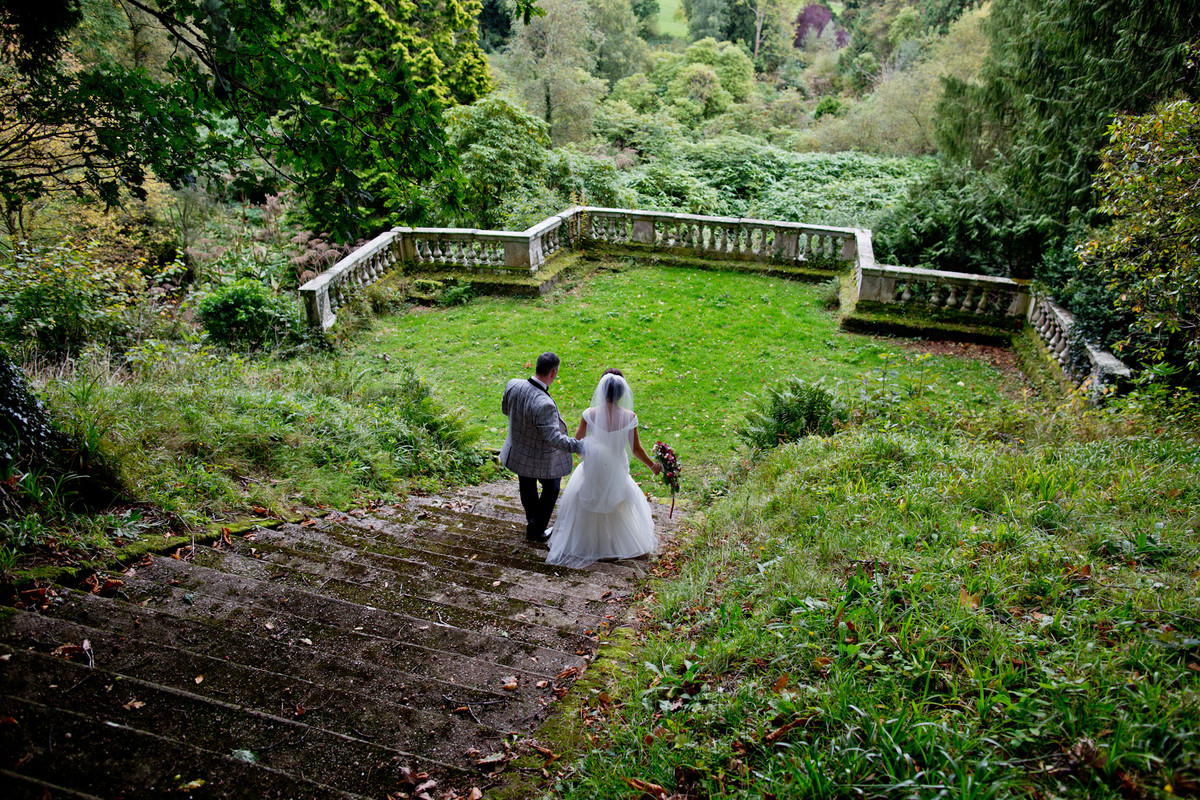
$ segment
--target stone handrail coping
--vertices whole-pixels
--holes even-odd
[[[623,231],[620,241],[655,245],[655,231],[659,223],[704,226],[711,228],[739,228],[781,231],[796,235],[789,249],[775,251],[774,256],[800,257],[799,237],[806,235],[845,240],[839,257],[851,261],[865,254],[873,265],[869,230],[750,218],[716,217],[678,213],[589,206],[573,206],[522,231],[487,230],[474,228],[397,227],[380,234],[299,288],[310,325],[328,328],[334,323],[344,286],[370,284],[395,262],[407,261],[490,271],[534,274],[564,243],[589,237],[586,225],[571,226],[589,214],[599,219],[623,218],[632,222],[650,223],[649,229]],[[470,244],[501,247],[482,254]],[[751,255],[761,258],[771,255],[760,249]],[[565,238],[555,232],[566,228]],[[702,247],[711,257],[719,256]],[[459,264],[460,255],[468,260]]]
[[[1027,289],[1029,284],[1027,280],[977,274],[934,270],[923,268],[881,264],[873,265],[860,264],[860,269],[864,272],[871,271],[873,275],[884,277],[924,279],[946,283],[955,282],[963,284],[989,285],[1022,291]]]
[[[876,264],[873,249],[873,242],[870,230],[855,228],[854,232],[857,258],[856,267],[856,272],[860,277],[862,271],[876,269]]]

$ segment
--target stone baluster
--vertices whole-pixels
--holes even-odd
[[[969,285],[962,302],[962,310],[969,312],[974,310],[974,304],[977,297],[977,288],[973,285]]]
[[[945,305],[946,308],[955,309],[959,308],[958,287],[956,284],[950,284],[948,297],[946,298]]]
[[[1065,338],[1062,328],[1057,324],[1057,320],[1053,320],[1053,315],[1046,315],[1050,318],[1046,333],[1049,334],[1045,338],[1049,350],[1061,364],[1062,360],[1058,356],[1060,346]]]

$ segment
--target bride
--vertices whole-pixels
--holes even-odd
[[[572,474],[560,501],[556,524],[553,529],[547,559],[549,564],[581,568],[601,559],[630,558],[653,552],[657,544],[649,505],[643,492],[629,474],[629,451],[658,475],[662,467],[646,454],[638,439],[637,418],[632,409],[632,393],[620,370],[610,369],[603,374],[575,435],[583,444],[583,460]]]

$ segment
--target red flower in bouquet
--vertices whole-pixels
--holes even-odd
[[[669,517],[673,517],[673,512],[675,501],[675,496],[679,489],[680,472],[678,459],[672,448],[658,440],[652,450],[652,455],[661,466],[660,476],[666,486],[670,488],[672,502]]]

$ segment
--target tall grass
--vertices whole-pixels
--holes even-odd
[[[765,797],[1149,797],[1194,794],[1200,784],[1200,603],[1194,578],[1200,568],[1200,442],[1133,413],[1045,409],[1035,414],[1002,399],[985,413],[949,405],[932,419],[905,401],[869,415],[832,437],[809,437],[777,449],[710,509],[660,569],[637,663],[584,712],[605,723],[592,727],[594,750],[561,773],[550,793],[567,798],[628,798],[627,778],[648,781],[680,796]]]
[[[100,351],[70,367],[44,371],[40,379],[54,415],[79,428],[95,430],[131,495],[195,522],[241,515],[254,507],[283,516],[298,507],[345,506],[392,494],[412,480],[474,480],[487,472],[488,453],[476,447],[479,432],[432,399],[430,388],[405,365],[355,363],[332,355],[282,361],[265,357],[248,360],[196,344],[153,342],[131,351],[121,363],[113,363]]]

